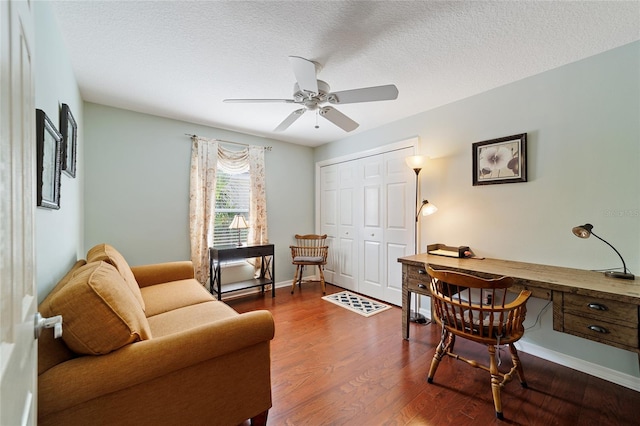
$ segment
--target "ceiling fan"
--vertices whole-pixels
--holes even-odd
[[[334,92],[330,92],[330,87],[326,82],[317,79],[316,73],[320,66],[315,62],[296,56],[288,56],[297,82],[294,84],[293,99],[224,99],[223,102],[230,103],[291,103],[305,106],[294,111],[276,127],[274,131],[284,131],[307,111],[314,111],[320,116],[326,119],[347,132],[354,130],[360,125],[350,118],[331,106],[325,106],[326,103],[333,104],[343,104],[390,100],[396,99],[398,95],[398,90],[394,84]],[[320,127],[316,124],[316,128]]]

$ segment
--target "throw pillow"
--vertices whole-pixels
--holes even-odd
[[[147,309],[141,294],[139,286],[129,265],[123,256],[112,246],[108,244],[98,244],[87,252],[87,262],[104,261],[114,266],[121,275],[129,287],[132,293],[138,301],[143,310]]]
[[[147,319],[138,302],[134,297],[120,274],[114,266],[102,261],[90,263],[78,269],[68,283],[48,300],[49,310],[53,315],[63,315],[63,340],[71,350],[79,354],[96,355],[106,354],[136,341],[150,339],[151,335]]]

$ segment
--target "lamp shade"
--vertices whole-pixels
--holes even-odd
[[[229,229],[245,229],[249,227],[248,224],[245,219],[244,216],[240,215],[235,215],[233,220],[229,227]]]
[[[416,222],[417,222],[421,212],[423,216],[427,216],[432,214],[436,212],[438,209],[435,205],[431,204],[428,200],[423,200],[416,214]]]
[[[584,224],[586,225],[577,226],[572,228],[572,231],[574,235],[578,237],[583,239],[587,238],[591,235],[591,231],[594,227],[590,224]]]
[[[406,163],[409,167],[415,171],[419,171],[420,170],[426,166],[427,157],[419,155],[415,155],[415,156],[406,157],[405,159]]]
[[[427,216],[432,214],[436,212],[438,209],[435,205],[431,203],[424,199],[422,209],[422,214],[423,216]]]

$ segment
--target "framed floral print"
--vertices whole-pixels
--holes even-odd
[[[527,133],[513,135],[485,141],[477,142],[472,144],[473,154],[473,186],[482,185],[521,182],[527,182],[526,151]]]
[[[44,111],[37,109],[36,114],[37,176],[37,206],[45,208],[56,209],[60,209],[60,193],[62,145],[62,137]]]
[[[62,106],[60,116],[60,127],[62,138],[62,170],[70,177],[75,178],[76,174],[76,162],[77,140],[77,124],[68,105],[63,103]]]

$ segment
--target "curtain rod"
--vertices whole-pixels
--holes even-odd
[[[250,146],[249,144],[236,142],[218,139],[213,138],[216,140],[223,143],[238,145],[243,146]],[[264,146],[263,148],[268,151],[270,151],[272,150],[272,146]],[[197,136],[198,135],[185,133],[185,135],[186,135],[192,138],[195,137],[199,137]]]

